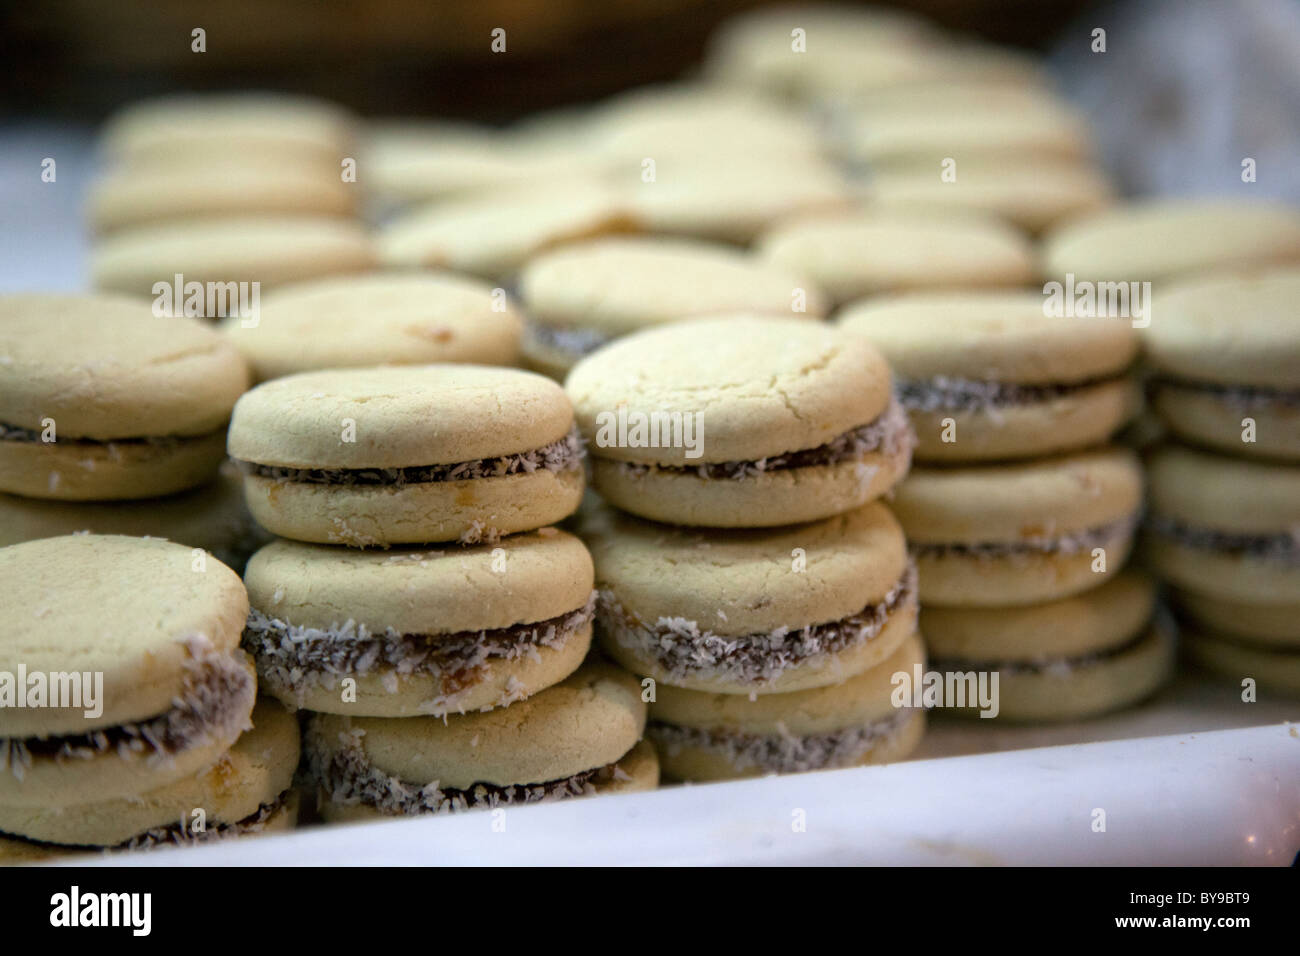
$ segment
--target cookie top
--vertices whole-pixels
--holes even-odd
[[[926,646],[935,658],[984,663],[1047,661],[1083,656],[1120,645],[1135,637],[1151,619],[1155,604],[1155,587],[1152,580],[1140,572],[1125,570],[1096,587],[1064,599],[1021,607],[995,608],[956,608],[924,607],[919,621],[926,638]]]
[[[850,430],[874,421],[885,409],[891,394],[890,370],[877,350],[864,340],[823,325],[792,318],[744,316],[705,319],[646,330],[614,342],[576,364],[565,383],[584,436],[601,444],[599,430],[608,416],[623,412],[697,414],[702,431],[701,457],[688,460],[685,447],[599,447],[598,455],[619,460],[679,465],[754,460],[820,446]]]
[[[417,786],[435,782],[442,788],[466,789],[478,782],[502,786],[558,780],[615,762],[635,746],[644,731],[646,709],[636,677],[612,665],[593,659],[564,681],[510,706],[451,717],[370,718],[318,715],[313,718],[314,730],[330,745],[342,731],[361,730],[360,745],[373,768]]]
[[[697,531],[643,521],[612,512],[591,526],[588,541],[595,562],[597,587],[610,590],[623,608],[650,625],[663,619],[693,621],[703,630],[726,636],[741,636],[840,620],[878,602],[899,583],[908,562],[901,526],[881,503],[872,503],[848,513],[809,524],[774,529]]]
[[[839,314],[839,326],[847,332],[862,336],[879,348],[899,379],[930,380],[938,377],[1023,384],[1075,383],[1118,373],[1130,364],[1138,351],[1138,338],[1130,320],[1046,316],[1044,295],[1037,292],[995,291],[921,292],[871,299],[848,307]]]
[[[916,214],[867,211],[859,214],[804,218],[776,226],[758,240],[759,256],[819,283],[838,303],[874,293],[930,288],[979,288],[1020,286],[1032,281],[1036,272],[1031,246],[1023,233],[998,220],[967,214]]]
[[[102,239],[92,251],[91,272],[96,288],[153,296],[155,282],[172,286],[178,273],[186,282],[258,282],[265,287],[332,274],[368,271],[375,263],[368,235],[360,225],[347,219],[307,216],[261,216],[251,217],[212,218],[124,229]]]
[[[237,574],[211,557],[198,567],[191,548],[158,539],[92,535],[74,535],[27,542],[0,549],[0,592],[5,595],[7,624],[0,634],[0,670],[16,674],[21,664],[29,673],[86,672],[103,674],[102,715],[86,718],[83,708],[5,709],[5,733],[16,737],[77,733],[152,717],[168,710],[185,685],[186,665],[201,653],[234,651],[239,644],[248,610],[246,592]]]
[[[912,544],[942,544],[1021,543],[1099,528],[1135,515],[1142,499],[1142,474],[1135,454],[1125,449],[1111,447],[1026,462],[946,468],[914,468],[898,489],[892,506]]]
[[[1207,528],[1217,531],[1250,535],[1296,534],[1300,526],[1300,466],[1231,457],[1168,444],[1154,452],[1147,461],[1151,514],[1158,518],[1171,519],[1192,528]]]
[[[542,323],[559,327],[585,327],[616,335],[663,323],[731,311],[763,314],[825,316],[828,306],[820,292],[798,276],[759,261],[739,250],[703,242],[655,237],[620,237],[573,244],[538,256],[526,265],[520,277],[521,298],[528,314]],[[804,290],[806,312],[797,314],[792,311],[798,290]]]
[[[1153,299],[1151,324],[1142,332],[1148,364],[1158,371],[1196,381],[1226,385],[1245,385],[1291,390],[1300,386],[1300,267],[1247,274],[1200,277],[1168,285]]]
[[[372,366],[458,362],[512,366],[517,359],[522,325],[519,313],[507,298],[483,282],[453,275],[413,273],[334,277],[286,286],[271,292],[263,299],[257,324],[248,328],[240,316],[230,316],[222,328],[245,356],[259,381],[310,370]]]
[[[337,628],[350,621],[380,634],[390,628],[402,634],[445,634],[501,628],[559,617],[585,605],[593,588],[593,563],[582,541],[565,532],[550,528],[504,537],[498,544],[361,551],[278,540],[259,550],[249,561],[244,577],[253,609],[300,627]]]
[[[194,436],[223,427],[237,398],[248,386],[248,371],[237,351],[216,332],[195,319],[153,316],[148,302],[120,296],[35,293],[0,296],[0,423],[40,431],[46,418],[54,419],[57,437],[103,440],[137,437]]]
[[[378,237],[379,256],[384,265],[401,268],[418,267],[446,268],[501,280],[510,278],[529,257],[558,244],[611,233],[635,231],[635,223],[626,201],[610,188],[583,182],[565,182],[500,190],[425,206],[404,214],[385,226]]]
[[[1064,224],[1045,237],[1042,263],[1045,276],[1059,279],[1069,273],[1091,281],[1118,280],[1154,281],[1215,268],[1257,268],[1271,263],[1300,262],[1300,209],[1278,204],[1185,199],[1148,201],[1121,206]]]
[[[542,376],[520,370],[468,365],[429,365],[306,372],[266,382],[249,391],[235,406],[228,435],[228,453],[235,459],[276,467],[342,469],[411,467],[465,462],[535,450],[564,438],[573,425],[573,411],[560,385]],[[344,434],[355,426],[355,441],[344,441]]]
[[[281,161],[305,161],[332,165],[336,172],[349,147],[351,128],[349,115],[339,107],[316,99],[279,93],[235,93],[214,95],[175,95],[139,102],[124,109],[107,121],[102,134],[103,149],[113,158],[134,165],[159,162],[185,162],[219,153]]]

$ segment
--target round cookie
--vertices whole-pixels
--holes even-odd
[[[561,379],[581,358],[615,338],[651,326],[729,312],[823,318],[829,308],[821,293],[798,276],[766,265],[737,250],[704,242],[656,237],[617,237],[572,244],[535,257],[520,274],[520,297],[530,322],[523,349],[531,367]]]
[[[380,261],[390,268],[443,268],[501,281],[510,280],[530,257],[558,245],[602,235],[637,231],[637,225],[627,203],[609,188],[586,182],[564,182],[499,190],[429,205],[403,214],[384,226],[377,239]]]
[[[1184,632],[1184,642],[1189,657],[1203,668],[1228,678],[1229,685],[1240,694],[1243,680],[1250,678],[1266,691],[1273,691],[1293,695],[1300,695],[1300,652],[1290,648],[1285,649],[1239,641],[1214,633],[1192,629]]]
[[[646,707],[635,677],[608,664],[593,660],[559,684],[506,708],[450,717],[375,718],[316,715],[308,723],[304,742],[307,778],[318,788],[322,814],[327,820],[442,812],[534,802],[600,792],[611,783],[629,789],[653,789],[658,783],[658,763],[643,749],[637,750],[646,723]],[[631,757],[636,768],[635,776],[620,765]]]
[[[1147,461],[1150,495],[1145,552],[1151,567],[1179,588],[1225,600],[1254,604],[1293,603],[1300,588],[1300,465],[1238,459],[1171,445],[1157,450]]]
[[[924,711],[893,706],[893,674],[924,667],[925,653],[919,634],[906,638],[889,657],[864,672],[836,685],[792,692],[753,696],[705,693],[658,685],[646,735],[655,742],[664,775],[680,780],[707,781],[889,762],[905,758],[919,743],[925,726]]]
[[[590,556],[578,538],[552,528],[505,537],[498,545],[376,552],[276,540],[251,558],[244,576],[252,608],[244,645],[256,660],[262,689],[292,707],[357,716],[398,717],[484,710],[527,697],[569,676],[581,663],[590,645],[593,608],[593,572]]]
[[[340,175],[340,162],[349,154],[352,135],[351,120],[346,112],[333,104],[311,98],[280,93],[234,93],[211,95],[176,95],[143,101],[127,107],[108,120],[102,133],[102,145],[110,158],[139,169],[158,164],[192,164],[220,154],[284,165],[305,164],[331,169],[336,177]]]
[[[348,217],[357,213],[357,185],[344,182],[338,172],[323,167],[256,162],[223,155],[180,166],[165,165],[115,170],[91,186],[88,213],[91,228],[100,235],[120,229],[180,220],[263,215]]]
[[[188,318],[155,318],[144,301],[101,295],[17,294],[0,297],[0,491],[32,497],[84,501],[147,497],[172,493],[201,484],[213,475],[221,461],[224,429],[235,400],[248,386],[248,371],[235,349],[210,329]]]
[[[643,331],[610,344],[576,365],[565,383],[580,427],[593,452],[593,487],[612,504],[652,520],[715,527],[762,527],[815,520],[856,508],[888,491],[908,470],[913,437],[903,412],[892,399],[888,366],[871,344],[836,330],[793,318],[723,316]]]
[[[1063,225],[1045,236],[1043,251],[1043,275],[1058,280],[1071,273],[1077,281],[1146,281],[1157,283],[1182,275],[1195,275],[1210,269],[1257,268],[1274,263],[1300,263],[1300,210],[1280,205],[1200,199],[1164,199],[1122,205]]]
[[[75,534],[0,548],[0,587],[9,606],[8,624],[0,635],[0,701],[4,701],[4,738],[0,739],[0,807],[62,807],[84,802],[88,793],[102,799],[125,798],[177,781],[213,763],[247,726],[256,693],[252,663],[238,646],[249,603],[237,574],[214,560],[198,561],[190,548],[155,539]]]
[[[181,275],[186,286],[193,283],[237,284],[225,292],[232,312],[239,288],[246,288],[246,308],[254,308],[253,288],[265,291],[273,286],[325,276],[368,271],[375,265],[369,237],[361,225],[347,220],[315,216],[258,216],[190,220],[120,230],[102,239],[91,252],[91,280],[97,289],[154,297],[164,294],[154,287],[163,283],[169,304],[174,297],[175,275]],[[223,315],[209,314],[205,300],[203,315],[214,320]],[[183,303],[175,303],[174,310],[179,314]],[[190,292],[182,290],[186,301]]]
[[[883,505],[872,503],[852,512],[804,526],[766,530],[697,531],[653,524],[611,512],[589,519],[584,527],[596,566],[598,638],[606,652],[627,669],[663,684],[703,692],[741,695],[792,692],[839,683],[880,663],[915,630],[916,582],[899,525]]]
[[[1152,404],[1170,429],[1184,440],[1236,455],[1300,460],[1300,309],[1300,267],[1245,274],[1196,278],[1170,285],[1155,301],[1152,313],[1159,318],[1143,331],[1147,362],[1153,373]]]
[[[1108,440],[1130,416],[1138,404],[1137,387],[1124,373],[1137,354],[1138,338],[1129,320],[1046,317],[1043,297],[1036,292],[914,293],[871,299],[841,311],[838,322],[843,331],[863,337],[880,349],[894,372],[897,392],[918,437],[915,458],[925,461],[955,462],[1035,456],[1089,446]]]
[[[1300,601],[1295,600],[1274,604],[1261,604],[1214,597],[1190,591],[1177,591],[1175,595],[1176,607],[1195,624],[1194,629],[1223,635],[1227,639],[1238,638],[1241,642],[1283,650],[1300,650]]]
[[[311,370],[387,365],[414,365],[446,362],[509,366],[517,364],[522,323],[518,312],[504,296],[484,283],[448,274],[379,274],[328,278],[279,288],[265,297],[255,326],[234,315],[225,320],[222,328],[247,359],[256,379],[262,381]]]
[[[990,607],[1031,604],[1063,598],[1093,588],[1121,567],[1129,553],[1142,499],[1142,473],[1134,453],[1118,448],[1104,448],[1033,461],[944,468],[916,468],[898,488],[892,505],[915,555],[921,582],[920,599],[923,604],[959,607]]]
[[[1033,253],[1026,236],[1010,225],[991,218],[954,214],[927,215],[868,210],[858,214],[802,218],[778,225],[758,239],[757,252],[762,259],[807,277],[826,291],[837,304],[874,294],[921,289],[970,289],[1024,286],[1036,276]]]
[[[299,730],[296,719],[276,702],[261,700],[252,713],[253,728],[242,735],[230,750],[201,772],[157,788],[109,800],[98,800],[61,807],[0,807],[0,831],[49,844],[137,849],[155,845],[200,843],[244,832],[257,832],[270,814],[280,810],[291,788],[299,757]],[[191,831],[196,810],[201,810],[205,830]]]
[[[245,491],[252,516],[272,533],[297,540],[359,547],[461,540],[466,544],[548,525],[569,516],[579,505],[584,485],[582,444],[574,428],[572,408],[558,384],[530,372],[470,365],[431,365],[308,372],[273,380],[250,390],[235,406],[228,437],[228,451],[245,472]]]

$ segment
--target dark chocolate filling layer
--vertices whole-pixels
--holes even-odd
[[[566,353],[576,358],[587,355],[612,340],[613,337],[597,330],[589,328],[555,326],[533,320],[527,325],[526,333],[530,339],[542,347]]]
[[[63,447],[106,447],[118,445],[147,445],[159,447],[173,447],[190,441],[207,440],[214,432],[192,436],[169,435],[161,436],[137,436],[116,438],[103,440],[80,437],[63,438],[53,442],[45,442],[42,437],[42,430],[32,429],[0,423],[0,440],[26,443],[47,444]]]
[[[960,672],[994,672],[1013,674],[1046,674],[1061,677],[1069,676],[1072,670],[1103,662],[1131,651],[1147,638],[1147,630],[1143,627],[1130,639],[1120,644],[1086,654],[1068,657],[1045,657],[1040,659],[1015,661],[974,661],[957,658],[937,658],[930,662],[931,669],[939,673]]]
[[[630,778],[616,763],[585,771],[566,778],[538,783],[507,786],[478,783],[467,789],[439,788],[437,781],[422,785],[403,781],[374,767],[367,758],[361,744],[361,732],[342,735],[337,747],[326,747],[314,726],[309,725],[304,743],[306,778],[316,785],[321,799],[348,805],[362,804],[393,816],[454,812],[473,809],[537,803],[593,794],[598,786]]]
[[[1080,382],[1039,385],[1030,385],[946,377],[941,376],[928,380],[902,380],[895,384],[900,403],[909,411],[974,411],[1047,402],[1107,383],[1122,380],[1122,375],[1089,379]]]
[[[1231,406],[1242,408],[1275,405],[1291,408],[1300,407],[1300,389],[1279,389],[1260,386],[1238,385],[1227,385],[1189,380],[1171,376],[1156,376],[1149,381],[1149,389],[1154,392],[1162,386],[1168,386],[1204,392]]]
[[[662,618],[648,625],[625,610],[611,591],[601,591],[596,614],[601,627],[637,658],[652,658],[662,670],[676,679],[693,678],[718,679],[758,685],[770,681],[785,671],[808,660],[838,653],[849,646],[875,639],[893,615],[917,591],[916,566],[909,564],[902,577],[881,601],[843,619],[796,629],[780,628],[769,633],[727,637],[700,628],[698,622],[679,618]]]
[[[1292,565],[1300,564],[1300,526],[1289,533],[1261,534],[1236,533],[1189,525],[1167,517],[1152,514],[1146,523],[1150,529],[1183,545],[1198,549]]]
[[[909,452],[915,443],[915,436],[900,404],[892,398],[885,411],[871,422],[848,431],[820,446],[761,459],[702,464],[694,466],[652,465],[620,461],[619,466],[629,474],[640,476],[652,471],[698,475],[706,479],[730,479],[747,478],[768,472],[813,467],[821,467],[856,461],[871,453],[895,454],[904,451]]]
[[[1132,533],[1140,520],[1137,514],[1101,526],[1056,536],[1029,538],[1015,542],[929,544],[911,544],[910,549],[914,556],[928,558],[955,555],[978,557],[1003,557],[1021,554],[1073,554],[1090,551]]]
[[[269,466],[235,459],[235,463],[243,473],[283,482],[335,485],[389,486],[500,477],[546,470],[554,473],[581,469],[585,452],[582,440],[575,429],[563,438],[533,450],[515,454],[456,463],[394,468],[324,469]]]

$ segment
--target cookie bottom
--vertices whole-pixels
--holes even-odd
[[[1184,632],[1184,645],[1191,660],[1207,670],[1227,678],[1235,690],[1240,692],[1242,679],[1253,678],[1264,691],[1271,691],[1300,696],[1300,649],[1287,649],[1249,644],[1212,633],[1189,629]]]
[[[1162,382],[1154,388],[1153,407],[1167,427],[1180,437],[1195,444],[1249,458],[1300,460],[1300,404],[1264,401],[1252,402],[1234,401],[1232,397],[1214,389],[1204,389]],[[1243,419],[1254,419],[1254,442],[1243,441]]]
[[[1143,549],[1148,563],[1159,575],[1178,587],[1225,601],[1236,601],[1248,604],[1272,604],[1293,603],[1300,592],[1300,564],[1265,557],[1189,545],[1161,532],[1149,530],[1144,538]]]

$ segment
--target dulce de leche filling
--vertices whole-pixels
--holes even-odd
[[[1053,401],[1102,385],[1123,380],[1122,373],[1113,376],[1093,378],[1078,382],[1030,385],[942,376],[924,380],[902,380],[895,384],[899,399],[905,409],[912,412],[953,411],[988,411],[1019,405],[1028,405]]]
[[[1102,525],[1058,535],[1033,536],[1012,542],[954,543],[932,544],[919,543],[908,546],[916,558],[934,558],[952,556],[995,558],[1037,554],[1057,554],[1066,555],[1090,552],[1133,534],[1141,517],[1135,513]]]
[[[1260,534],[1229,532],[1193,525],[1160,515],[1152,515],[1147,520],[1148,527],[1153,531],[1187,547],[1241,557],[1246,557],[1286,565],[1300,565],[1300,530]]]

